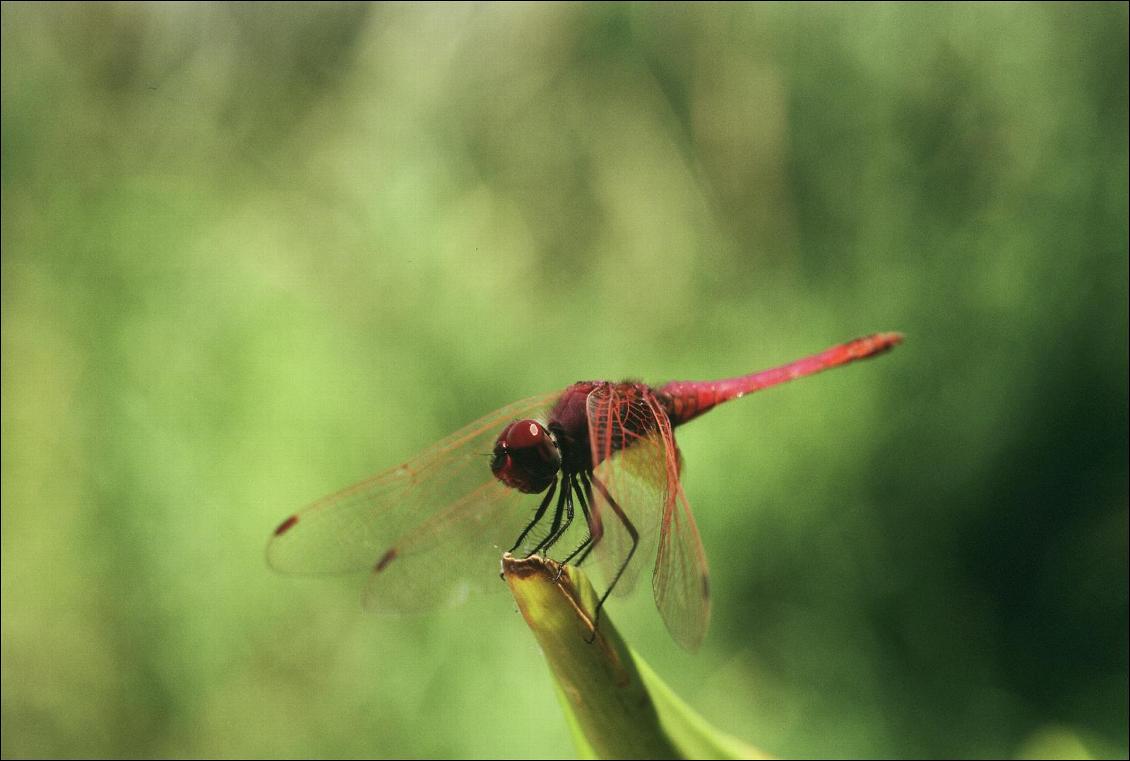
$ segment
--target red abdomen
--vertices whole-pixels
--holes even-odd
[[[719,404],[755,391],[885,352],[902,341],[902,333],[886,332],[859,338],[782,366],[738,377],[715,381],[682,381],[668,383],[658,390],[657,395],[666,405],[673,425],[680,425],[704,413]]]

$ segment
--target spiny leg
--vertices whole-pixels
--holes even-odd
[[[544,548],[548,552],[550,548],[558,542],[566,533],[574,520],[575,514],[572,491],[571,487],[574,479],[572,475],[566,475],[564,478],[565,482],[562,487],[563,490],[568,492],[565,499],[565,508],[566,508],[564,521],[555,534],[549,538]]]
[[[555,584],[560,578],[566,565],[580,552],[594,543],[593,527],[589,505],[591,498],[591,490],[587,500],[578,479],[573,478],[570,482],[580,504],[586,523],[587,537],[567,556],[561,562],[552,580]],[[587,551],[582,559],[588,555]],[[576,565],[580,565],[580,561]]]
[[[562,488],[557,494],[558,499],[550,532],[545,539],[543,539],[528,552],[526,553],[525,557],[529,557],[537,553],[545,546],[546,540],[556,530],[560,523],[562,515],[565,509],[564,504],[565,498],[568,491],[566,488]]]
[[[531,553],[536,553],[543,550],[548,551],[568,528],[574,518],[574,510],[570,485],[572,476],[564,472],[561,477],[564,482],[559,495],[558,504],[550,530],[546,537],[541,540]]]
[[[602,524],[597,523],[595,535],[593,535],[594,522],[587,512],[585,517],[589,519],[590,537],[591,541],[578,560],[575,565],[579,566],[583,564],[589,555],[598,544],[603,534],[603,528]],[[587,472],[581,471],[580,477],[588,503],[595,510],[595,503],[592,492],[592,485],[589,479]]]
[[[571,484],[575,493],[586,521],[587,529],[587,537],[562,561],[562,565],[569,563],[580,552],[590,546],[593,542],[592,523],[590,513],[589,503],[579,479],[573,479]],[[585,482],[585,489],[589,488],[587,482]],[[583,560],[583,559],[575,564],[579,566]],[[591,498],[591,488],[589,494]],[[584,557],[587,557],[587,551]]]
[[[541,520],[554,496],[557,486],[558,480],[555,478],[551,483],[546,495],[537,509],[532,520],[521,533],[509,552],[512,553],[520,546],[526,537],[536,524]]]
[[[618,582],[639,545],[639,535],[637,530],[608,491],[602,482],[593,475],[592,482],[609,506],[621,521],[631,537],[632,541],[632,547],[612,580],[608,588],[601,597],[594,613],[593,622],[593,635],[590,643],[595,640],[601,610],[608,597]]]

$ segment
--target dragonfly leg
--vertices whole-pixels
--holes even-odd
[[[593,637],[589,642],[594,641],[599,623],[600,613],[605,602],[618,582],[639,545],[639,536],[638,531],[628,518],[600,480],[593,475],[592,480],[593,484],[622,523],[632,539],[632,546],[611,582],[608,588],[601,597],[594,612],[593,625]]]
[[[532,520],[521,533],[509,552],[512,553],[520,546],[526,537],[536,524],[541,520],[554,496],[557,486],[557,479],[554,479],[551,483],[546,495],[539,506]]]
[[[554,583],[558,581],[564,569],[564,565],[568,563],[583,550],[590,548],[594,541],[588,501],[583,490],[580,481],[585,478],[582,472],[581,479],[571,479],[571,485],[575,493],[588,527],[586,538],[562,561],[557,573],[553,579]],[[589,491],[589,497],[591,500],[591,488],[585,479],[584,488]],[[581,560],[575,565],[579,565],[588,554],[587,550]]]
[[[579,478],[573,480],[573,490],[576,495],[576,501],[581,503],[581,511],[584,515],[584,521],[589,530],[582,543],[562,561],[562,565],[571,561],[579,553],[583,552],[581,559],[573,564],[580,565],[600,540],[601,533],[598,529],[594,535],[592,517],[589,511],[589,505],[592,501],[592,486],[589,482],[589,477],[582,471]],[[556,575],[560,579],[560,570]]]
[[[599,542],[603,535],[603,525],[598,521],[594,521],[586,510],[585,516],[589,523],[590,541],[578,560],[575,565],[580,567]],[[588,505],[582,507],[595,506],[592,493],[592,486],[587,473],[582,471],[580,475]]]
[[[529,554],[531,555],[543,551],[548,551],[569,526],[572,521],[574,512],[571,490],[568,483],[564,483],[558,495],[558,502],[549,533],[537,544]],[[561,480],[568,481],[570,476],[564,473]]]

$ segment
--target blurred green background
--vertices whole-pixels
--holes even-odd
[[[526,5],[3,4],[3,674],[3,756],[569,756],[574,753],[543,660],[505,590],[450,612],[404,619],[365,615],[358,602],[364,579],[306,580],[272,575],[262,553],[272,527],[300,505],[388,466],[502,404],[586,378],[702,379],[751,372],[875,330],[904,330],[908,341],[889,356],[738,401],[680,430],[686,485],[713,569],[714,621],[703,651],[689,656],[671,643],[646,591],[609,607],[617,626],[674,688],[715,724],[779,756],[1127,755],[1128,651],[1127,5]]]

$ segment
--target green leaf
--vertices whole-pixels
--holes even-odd
[[[594,632],[592,613],[599,596],[581,571],[535,556],[523,560],[504,555],[502,572],[527,622],[541,646],[556,681],[558,693],[583,758],[767,758],[764,753],[714,728],[667,687],[656,673],[623,642],[609,617],[603,613]]]

